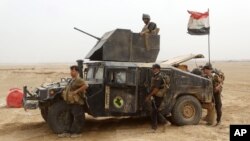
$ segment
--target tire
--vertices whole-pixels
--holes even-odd
[[[48,107],[41,107],[40,109],[42,118],[43,118],[45,122],[47,122],[48,116]]]
[[[68,130],[69,130],[71,124],[73,119],[72,115],[69,113],[68,109],[68,105],[63,101],[58,101],[58,102],[53,104],[48,112],[48,116],[47,121],[50,127],[54,133],[59,134],[64,132]]]
[[[178,98],[174,106],[172,111],[171,122],[172,123],[175,125],[181,126],[186,125],[197,125],[199,122],[202,116],[202,107],[200,103],[195,97],[188,95],[184,96],[182,96]]]

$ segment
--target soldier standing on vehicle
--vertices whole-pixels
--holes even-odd
[[[146,14],[143,14],[142,19],[145,24],[144,27],[143,26],[141,33],[140,31],[140,35],[149,34],[153,35],[157,35],[159,31],[159,30],[154,22],[150,22],[151,18],[150,20],[150,15]]]
[[[212,72],[212,65],[209,63],[207,63],[203,68],[204,77],[208,78],[212,81],[213,87],[213,93],[215,106],[217,117],[217,121],[216,125],[219,125],[221,121],[221,117],[222,113],[221,109],[222,105],[221,98],[222,86],[222,82],[220,78],[217,74],[213,73]],[[214,117],[210,115],[213,115],[214,110],[212,109],[208,109],[208,113],[206,117],[207,121],[208,121],[208,125],[212,125],[213,124],[213,120],[210,119]]]
[[[80,132],[81,133],[84,122],[84,107],[83,109],[85,93],[87,88],[88,88],[88,84],[82,79],[79,76],[79,70],[78,66],[75,65],[70,67],[70,72],[72,79],[68,84],[64,90],[62,96],[64,100],[68,105],[68,111],[71,116],[72,114],[73,119],[72,123],[69,126],[69,130],[62,134],[59,134],[58,137],[65,137],[69,136],[73,137],[77,137],[81,136]]]
[[[152,121],[151,126],[154,131],[157,129],[157,125],[160,118],[166,120],[163,122],[167,123],[167,121],[164,117],[160,112],[159,109],[163,100],[164,95],[167,93],[168,86],[169,82],[169,77],[166,79],[163,78],[163,75],[160,70],[161,68],[159,64],[154,64],[152,67],[153,76],[151,80],[151,84],[150,93],[146,98],[146,100],[147,102],[151,100],[152,109],[151,113],[151,117]]]
[[[150,22],[150,15],[146,14],[143,14],[142,17],[143,22],[145,23],[144,27],[143,27],[141,32],[140,33],[141,36],[143,36],[144,34],[145,38],[145,43],[146,49],[150,49],[148,47],[149,45],[148,40],[148,36],[151,35],[157,35],[159,31],[159,27],[158,29],[156,23],[152,22]]]

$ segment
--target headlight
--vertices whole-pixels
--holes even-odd
[[[50,91],[49,89],[49,95],[52,96],[56,93],[55,92],[52,88]]]

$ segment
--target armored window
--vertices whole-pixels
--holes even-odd
[[[87,80],[95,78],[94,77],[94,67],[90,67],[88,70],[87,75]]]
[[[101,80],[102,78],[103,80],[103,74],[104,68],[103,67],[99,67],[95,75],[95,79]]]
[[[122,70],[111,70],[113,71],[109,71],[108,74],[108,81],[109,83],[118,84],[125,84],[126,82],[126,71]]]
[[[116,82],[120,84],[122,84],[126,83],[126,72],[116,72],[115,74]]]

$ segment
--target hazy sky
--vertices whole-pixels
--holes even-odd
[[[207,36],[192,36],[187,34],[187,25],[189,17],[187,10],[194,10],[204,12],[209,8],[210,12],[211,40],[211,60],[240,59],[250,59],[250,2],[246,0],[155,0],[0,0],[0,63],[34,63],[57,62],[74,62],[76,59],[83,58],[94,45],[96,40],[72,29],[74,26],[101,37],[106,32],[118,28],[130,29],[135,32],[139,32],[144,24],[141,19],[142,13],[146,13],[150,14],[152,21],[156,22],[158,27],[160,27],[161,43],[161,50],[157,59],[164,59],[189,53],[203,53],[207,58]]]

